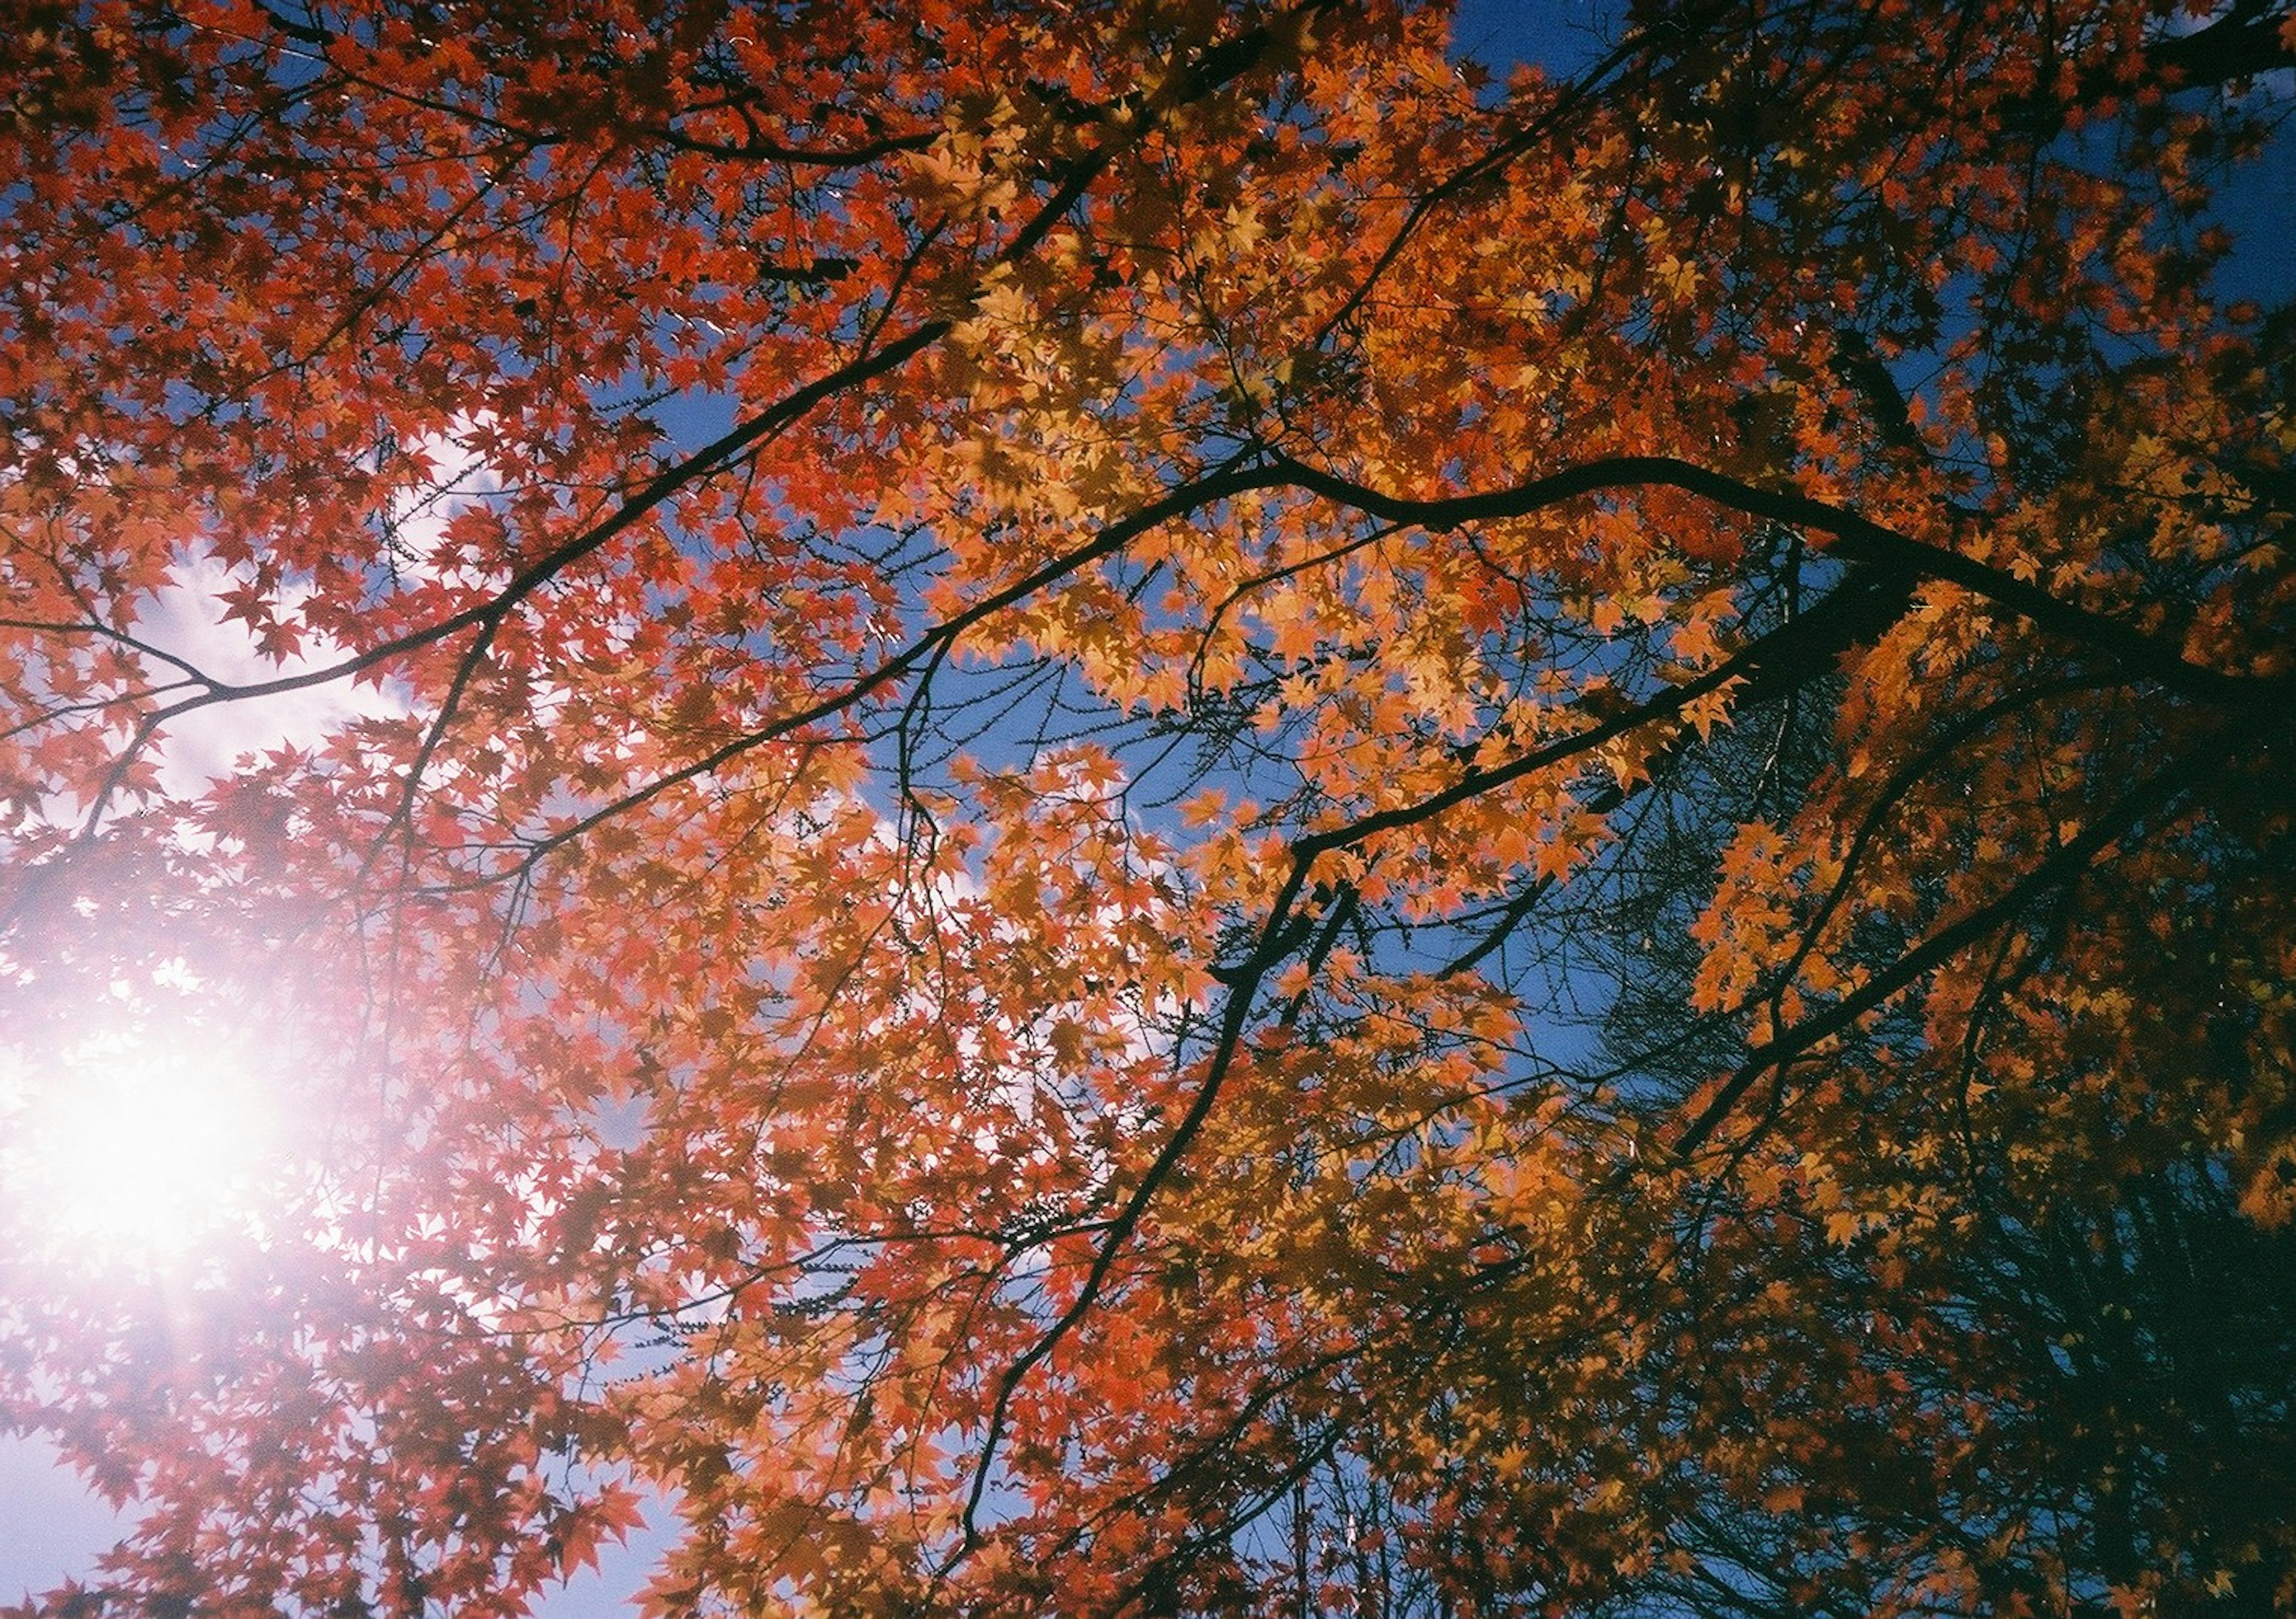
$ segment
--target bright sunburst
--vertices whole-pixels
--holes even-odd
[[[101,1264],[163,1263],[184,1258],[227,1230],[244,1229],[256,1214],[256,1184],[275,1150],[273,1109],[240,1055],[203,1034],[126,1027],[93,1029],[62,1052],[0,1056],[0,1176],[13,1227],[40,1233],[61,1259]]]

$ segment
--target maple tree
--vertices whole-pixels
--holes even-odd
[[[68,1612],[515,1614],[648,1512],[677,1519],[651,1613],[2267,1613],[2296,1606],[2296,906],[2291,317],[2219,293],[2243,225],[2210,200],[2284,118],[2296,26],[2284,4],[1697,3],[1636,8],[1614,46],[1570,78],[1455,63],[1438,8],[1155,0],[331,7],[286,0],[92,0],[32,10],[8,70],[0,317],[0,701],[9,1169],[0,1269],[0,1410],[143,1516]],[[220,1052],[257,1122],[180,1244],[95,1240],[69,1184],[31,1170],[62,1100],[158,1051]]]

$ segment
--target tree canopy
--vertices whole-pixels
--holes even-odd
[[[2220,290],[2286,227],[2219,203],[2288,115],[2296,20],[2280,0],[1702,0],[1640,4],[1573,78],[1455,61],[1441,9],[1383,0],[83,0],[19,8],[0,146],[0,1426],[47,1435],[135,1526],[52,1615],[514,1615],[646,1513],[676,1520],[652,1615],[2262,1615],[2296,1609],[2296,317]]]

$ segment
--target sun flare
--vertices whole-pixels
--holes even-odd
[[[256,1185],[275,1146],[272,1111],[248,1066],[228,1049],[187,1041],[162,1043],[142,1032],[91,1034],[47,1062],[17,1059],[0,1071],[0,1120],[6,1125],[0,1169],[12,1225],[43,1234],[61,1258],[97,1263],[159,1263],[183,1258],[230,1229],[245,1230],[256,1213]]]

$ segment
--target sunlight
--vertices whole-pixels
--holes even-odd
[[[274,1115],[245,1064],[227,1047],[183,1030],[167,1041],[146,1028],[95,1029],[47,1061],[0,1057],[0,1174],[12,1228],[45,1239],[40,1245],[68,1263],[143,1266],[180,1261],[235,1228],[244,1231],[256,1222],[258,1181],[274,1155]]]

